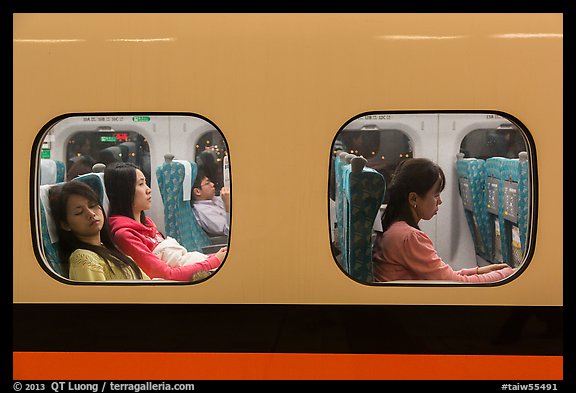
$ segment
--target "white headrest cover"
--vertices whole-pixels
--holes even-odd
[[[53,184],[57,182],[57,166],[55,161],[51,159],[41,159],[40,178],[40,184],[42,185],[49,184]]]
[[[185,172],[183,184],[183,199],[184,201],[188,201],[191,199],[192,183],[191,175],[192,173],[191,163],[189,161],[183,160],[173,160],[173,162],[176,162],[181,164],[184,166]]]

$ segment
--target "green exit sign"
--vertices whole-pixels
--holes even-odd
[[[134,122],[146,122],[150,121],[150,117],[148,116],[133,116],[133,118],[132,118]]]
[[[100,136],[100,142],[117,142],[117,137],[113,135],[102,135],[104,136]]]

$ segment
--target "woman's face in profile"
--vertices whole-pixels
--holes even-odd
[[[136,172],[136,184],[134,196],[133,206],[134,210],[142,211],[147,210],[151,208],[151,190],[146,183],[146,179],[143,173],[138,169],[134,172]]]
[[[428,191],[424,197],[417,196],[417,213],[421,219],[430,220],[433,216],[437,214],[439,206],[442,202],[440,195],[441,181],[440,177],[438,179],[432,188]]]

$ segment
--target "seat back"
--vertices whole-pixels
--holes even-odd
[[[136,143],[131,141],[129,142],[124,142],[119,144],[118,146],[121,150],[122,154],[122,159],[124,162],[128,162],[135,163],[136,161],[136,156],[137,152]]]
[[[48,159],[43,158],[40,162],[40,185],[53,184],[63,182],[65,178],[65,166],[63,162],[58,160]]]
[[[486,179],[485,183],[486,195],[486,204],[489,217],[489,223],[492,229],[490,242],[492,245],[492,262],[499,263],[504,262],[502,247],[502,241],[501,234],[505,232],[505,228],[504,223],[501,219],[501,214],[500,205],[502,204],[501,191],[502,187],[501,183],[501,174],[504,163],[506,159],[502,157],[494,157],[486,159]]]
[[[122,155],[122,148],[119,146],[110,146],[110,147],[100,150],[98,160],[106,165],[116,162],[123,162]]]
[[[343,168],[344,179],[342,183],[346,209],[343,213],[343,229],[346,237],[342,254],[342,266],[352,277],[362,282],[373,282],[372,246],[372,238],[374,222],[383,201],[386,189],[385,179],[378,171],[365,167],[367,160],[362,157],[353,157]]]
[[[336,245],[339,250],[341,250],[344,243],[343,236],[343,227],[342,229],[343,217],[342,219],[343,211],[344,195],[342,189],[343,176],[344,156],[348,153],[344,152],[341,152],[334,157],[335,185],[335,204],[336,226],[336,239],[337,243]]]
[[[529,188],[529,164],[527,152],[519,152],[519,168],[518,191],[518,224],[520,236],[522,256],[524,256],[526,249],[529,218],[528,215],[530,207]]]
[[[58,252],[58,237],[56,229],[56,224],[53,219],[52,216],[49,203],[49,189],[55,186],[63,184],[63,182],[53,184],[45,184],[40,186],[39,194],[40,196],[40,219],[41,231],[42,247],[50,268],[63,277],[68,277],[68,272],[64,268]]]
[[[197,164],[190,161],[172,160],[173,156],[166,155],[166,161],[156,169],[157,180],[164,207],[164,214],[166,235],[174,238],[189,251],[197,251],[201,252],[203,247],[208,247],[211,243],[208,236],[198,223],[195,217],[190,203],[192,187],[198,171]]]
[[[104,173],[96,173],[92,172],[78,176],[71,181],[79,181],[84,183],[90,186],[96,193],[99,197],[101,203],[104,208],[107,215],[109,211],[109,201],[106,192],[104,180]]]
[[[498,192],[499,205],[498,206],[498,216],[500,235],[500,244],[503,263],[504,262],[514,267],[519,266],[522,261],[526,246],[529,201],[528,196],[528,160],[526,152],[521,152],[518,159],[498,158],[499,168],[500,170],[498,179],[499,183]]]
[[[465,158],[461,152],[457,157],[456,167],[459,181],[459,191],[464,209],[465,216],[471,233],[475,248],[476,254],[487,261],[492,261],[493,257],[492,239],[492,228],[490,224],[486,201],[486,170],[485,161],[481,159],[471,158]]]
[[[41,185],[39,190],[40,200],[40,214],[41,228],[42,246],[50,267],[58,274],[64,277],[68,277],[68,272],[64,268],[58,252],[58,237],[56,227],[57,223],[53,219],[49,203],[49,192],[52,187],[64,184],[66,182],[57,182],[59,183]],[[108,199],[105,192],[103,173],[89,173],[77,177],[71,181],[80,181],[85,183],[91,187],[99,196],[104,209],[108,212]]]
[[[335,157],[335,201],[336,213],[337,247],[342,254],[347,247],[348,238],[347,229],[348,231],[347,221],[349,202],[345,195],[346,194],[345,190],[349,181],[349,176],[351,169],[350,162],[356,155],[345,152],[340,152],[338,156]],[[344,257],[341,262],[346,259]],[[344,269],[348,272],[347,268]]]

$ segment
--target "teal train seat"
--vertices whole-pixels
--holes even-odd
[[[529,224],[530,195],[529,186],[529,167],[528,152],[519,152],[519,167],[518,190],[518,223],[522,255],[522,259],[526,252],[528,228]]]
[[[341,253],[346,247],[347,239],[345,229],[346,229],[343,225],[348,203],[345,197],[343,185],[345,174],[349,173],[349,168],[350,160],[356,156],[343,151],[338,153],[334,159],[335,179],[335,200],[336,222],[336,238],[337,242],[336,247]]]
[[[106,192],[104,180],[104,176],[103,172],[96,173],[95,172],[79,175],[71,181],[80,181],[90,186],[96,193],[99,197],[101,203],[105,210],[107,215],[109,211],[109,201]],[[92,169],[96,168],[98,164],[96,164]]]
[[[465,216],[472,236],[476,254],[488,262],[493,262],[492,230],[486,205],[486,194],[485,190],[486,180],[486,164],[484,160],[473,158],[464,158],[464,154],[460,153],[457,156],[456,166],[459,183],[459,191],[464,209]]]
[[[62,182],[58,183],[41,185],[39,190],[40,204],[40,218],[42,247],[50,268],[59,275],[68,278],[68,271],[65,271],[61,260],[58,253],[58,237],[56,229],[56,224],[52,218],[51,210],[49,204],[49,191],[53,186],[65,184]]]
[[[513,159],[498,157],[488,159],[487,163],[490,168],[487,174],[487,184],[491,192],[487,202],[488,209],[493,217],[495,231],[494,240],[495,248],[500,252],[495,254],[497,261],[506,263],[513,267],[521,265],[526,248],[526,243],[529,205],[528,174],[528,157],[526,152],[519,152],[519,159]]]
[[[500,263],[504,262],[502,247],[502,238],[501,234],[505,232],[504,228],[504,224],[501,220],[500,210],[501,200],[501,174],[504,163],[506,159],[502,157],[494,157],[486,159],[486,205],[489,216],[489,220],[492,230],[492,234],[491,243],[493,247],[493,262]]]
[[[65,166],[63,162],[58,160],[48,159],[41,159],[40,164],[40,185],[53,184],[65,181]]]
[[[53,220],[49,204],[49,192],[52,187],[64,184],[66,182],[57,182],[59,183],[41,185],[39,190],[40,202],[40,218],[42,245],[44,253],[51,268],[58,274],[63,277],[68,277],[68,272],[64,268],[58,253],[58,237],[56,229],[57,224]],[[103,173],[89,173],[77,177],[71,181],[80,181],[89,185],[100,196],[100,200],[106,211],[108,211],[108,200],[105,191]],[[98,170],[97,163],[92,170]]]
[[[365,167],[367,160],[362,157],[354,157],[350,159],[350,163],[343,166],[342,171],[342,188],[344,196],[343,225],[345,239],[342,254],[341,265],[348,274],[355,279],[362,282],[373,282],[372,246],[374,221],[378,214],[386,192],[386,183],[383,175],[373,169]]]
[[[342,224],[342,206],[343,202],[342,185],[342,168],[344,164],[343,159],[339,156],[347,153],[339,151],[333,159],[334,171],[334,180],[335,188],[334,195],[335,217],[335,239],[334,239],[336,248],[340,250],[343,243],[341,226]]]
[[[50,268],[58,274],[67,278],[68,272],[64,271],[61,261],[58,255],[58,238],[55,226],[51,216],[48,197],[50,188],[57,184],[63,184],[65,176],[65,167],[63,162],[57,160],[42,158],[40,162],[39,178],[40,184],[39,192],[40,200],[40,220],[42,244],[43,250],[48,262]]]
[[[161,194],[164,206],[164,216],[166,235],[175,239],[189,251],[197,251],[202,252],[203,248],[207,248],[212,244],[206,232],[200,226],[195,217],[190,203],[192,187],[198,171],[196,162],[178,160],[174,160],[172,155],[166,154],[164,163],[156,168],[156,172],[159,189]]]

